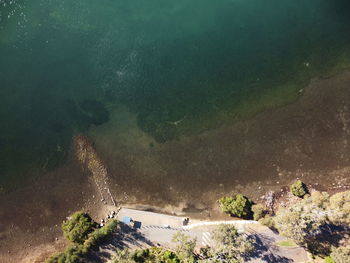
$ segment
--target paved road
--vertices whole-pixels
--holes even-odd
[[[168,228],[153,226],[147,226],[143,227],[139,230],[143,235],[151,240],[155,240],[158,244],[165,245],[168,247],[172,247],[175,245],[171,242],[174,235],[178,232],[184,233],[186,235],[197,241],[197,247],[211,246],[213,243],[211,236],[211,232],[204,229],[194,230],[180,229],[172,228]]]
[[[121,221],[124,219],[122,218],[126,216],[130,217],[133,221],[140,222],[141,227],[149,225],[166,226],[166,225],[177,228],[182,227],[184,218],[182,217],[168,215],[151,212],[125,208],[121,208],[119,212],[118,211],[117,219]]]
[[[243,227],[245,225],[260,224],[256,221],[250,220],[231,220],[227,221],[214,221],[202,222],[190,223],[190,224],[183,227],[185,229],[191,229],[200,227],[211,226],[216,226],[226,224],[230,225],[234,225],[239,228]]]

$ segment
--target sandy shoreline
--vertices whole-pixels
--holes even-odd
[[[350,186],[350,91],[350,70],[329,78],[313,80],[298,101],[281,108],[268,110],[249,120],[223,126],[196,136],[189,136],[163,144],[157,144],[137,128],[135,116],[129,113],[116,114],[109,123],[92,129],[89,136],[94,143],[96,150],[107,169],[110,182],[111,192],[118,203],[136,208],[153,209],[157,207],[164,212],[187,215],[197,218],[216,219],[221,217],[215,202],[220,195],[241,192],[256,200],[269,190],[279,191],[293,180],[299,178],[319,190],[341,191],[343,186]],[[22,260],[29,257],[31,262],[40,262],[46,253],[61,249],[64,244],[59,227],[63,219],[75,210],[86,210],[97,220],[104,216],[106,209],[98,196],[89,170],[83,168],[72,154],[67,164],[21,189],[0,197],[0,262],[30,262]],[[33,260],[34,254],[38,255],[38,261]]]

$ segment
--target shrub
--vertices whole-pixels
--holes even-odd
[[[303,196],[307,193],[307,189],[306,186],[301,180],[297,180],[290,186],[290,190],[294,196],[301,197],[299,198],[305,197]]]
[[[75,243],[82,244],[87,237],[89,233],[91,233],[94,229],[96,225],[96,223],[92,220],[88,214],[81,212],[76,212],[66,221],[63,222],[62,227],[63,233],[66,239],[70,241]]]
[[[311,196],[303,199],[289,207],[282,209],[278,210],[274,219],[276,227],[281,234],[289,238],[295,240],[299,244],[304,244],[311,240],[315,237],[320,233],[320,227],[326,223],[328,218],[322,203],[318,205],[313,202],[313,194]]]
[[[74,245],[66,248],[64,252],[58,254],[51,257],[47,260],[46,259],[46,263],[82,263],[84,262],[83,257],[85,254],[84,247],[81,245]]]
[[[180,232],[178,232],[172,237],[172,242],[176,243],[176,249],[175,249],[177,257],[179,258],[181,262],[186,263],[191,263],[195,261],[194,255],[194,251],[196,244],[196,239],[193,239]]]
[[[53,256],[46,261],[46,263],[76,263],[85,262],[84,258],[90,251],[98,246],[102,242],[106,240],[116,229],[118,225],[118,220],[110,220],[104,227],[97,229],[89,234],[87,239],[85,240],[83,244],[68,246],[64,252],[58,254]]]
[[[132,257],[130,253],[129,250],[125,249],[121,250],[118,249],[116,252],[116,253],[111,262],[112,263],[132,263],[136,262],[132,259]]]
[[[224,197],[218,200],[221,208],[223,212],[230,214],[231,216],[244,217],[248,216],[252,213],[251,209],[252,205],[252,201],[246,197],[241,194],[238,194],[234,197]]]
[[[212,261],[209,262],[218,262],[217,259],[219,258],[223,260],[222,262],[241,262],[242,258],[252,252],[254,248],[253,243],[247,239],[246,235],[240,234],[234,226],[225,224],[224,225],[220,225],[214,230],[212,239],[216,241],[216,245],[212,248],[210,253],[207,253]]]
[[[118,221],[116,220],[110,220],[110,221],[106,223],[106,225],[101,228],[99,228],[89,234],[87,239],[86,239],[84,243],[84,247],[87,251],[88,250],[95,248],[103,242],[107,240],[113,233],[117,229],[118,225]]]
[[[253,218],[256,222],[257,221],[265,216],[266,212],[266,211],[264,206],[260,204],[257,204],[252,206]]]
[[[333,262],[338,263],[349,263],[350,261],[350,248],[340,247],[338,248],[334,248],[330,256],[333,261]]]
[[[180,259],[178,257],[174,252],[167,250],[165,252],[164,250],[160,257],[160,261],[162,262],[171,263],[169,262],[174,263],[180,263]]]
[[[330,201],[329,209],[330,211],[329,216],[330,220],[334,223],[343,224],[350,224],[350,191],[345,191],[343,192],[337,193],[330,197],[329,201]]]
[[[149,260],[151,256],[150,253],[149,249],[145,249],[141,250],[136,250],[136,251],[132,253],[131,257],[134,261],[138,263],[142,263]]]
[[[337,263],[329,256],[327,256],[324,260],[325,263]]]
[[[275,223],[273,217],[269,216],[271,215],[266,215],[266,216],[260,219],[259,218],[259,223],[265,226],[266,226],[271,229],[275,229],[276,227],[275,228]]]
[[[148,249],[138,250],[134,251],[128,258],[132,260],[132,262],[143,263],[180,263],[180,260],[174,252],[167,250],[166,250],[162,248],[154,247]],[[117,263],[121,263],[119,261],[113,261]],[[125,256],[124,259],[125,261]]]
[[[220,225],[214,230],[213,235],[213,239],[217,241],[218,243],[223,245],[224,246],[236,246],[237,244],[237,239],[239,236],[238,230],[237,230],[235,226],[231,225],[221,224],[223,225]]]

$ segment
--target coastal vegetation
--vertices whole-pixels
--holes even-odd
[[[307,190],[306,186],[301,180],[297,180],[290,186],[290,190],[293,195],[301,198],[304,197],[305,194],[307,194]]]
[[[338,248],[334,248],[329,257],[328,258],[330,259],[329,263],[349,263],[350,261],[350,247],[340,247]]]
[[[313,191],[309,194],[306,185],[300,180],[296,180],[290,187],[291,194],[300,198],[286,206],[278,206],[276,211],[268,206],[261,203],[254,204],[246,197],[239,194],[234,197],[223,197],[218,201],[223,212],[232,215],[241,217],[247,215],[251,212],[253,215],[253,219],[288,238],[288,243],[284,242],[278,245],[288,245],[292,244],[304,247],[315,256],[326,257],[327,262],[335,262],[337,263],[350,261],[349,250],[339,241],[345,238],[349,243],[350,215],[350,191],[339,192],[332,195],[325,192]],[[341,259],[345,257],[348,261]]]
[[[304,247],[315,256],[326,257],[326,262],[350,262],[337,259],[343,257],[350,261],[349,251],[346,247],[346,242],[349,242],[349,229],[350,215],[349,211],[350,199],[350,191],[345,191],[331,195],[325,192],[314,191],[310,194],[305,194],[303,198],[285,207],[279,208],[275,214],[267,214],[261,218],[261,209],[253,208],[257,214],[253,216],[261,223],[277,231],[282,235],[293,241],[298,245]]]
[[[181,263],[192,263],[197,262],[198,256],[195,252],[196,240],[191,238],[180,232],[178,232],[173,236],[172,241],[176,246],[175,251],[168,250],[164,248],[159,247],[155,247],[144,249],[132,251],[124,250],[118,250],[115,256],[112,261],[114,263]]]
[[[222,210],[224,212],[231,215],[231,216],[242,217],[248,217],[251,215],[252,211],[251,212],[252,206],[252,201],[243,195],[242,194],[238,194],[233,197],[223,197],[219,199],[219,203]]]
[[[258,220],[259,223],[270,228],[271,229],[276,230],[275,223],[275,222],[272,216],[268,214],[266,215],[262,218]]]
[[[62,227],[63,234],[66,239],[74,243],[82,244],[84,242],[88,235],[90,233],[95,229],[96,225],[93,221],[88,214],[81,212],[76,212],[65,221],[63,222]]]
[[[223,212],[233,215],[246,217],[251,214],[254,219],[276,231],[288,239],[275,244],[279,246],[290,247],[300,246],[305,248],[316,258],[323,258],[325,263],[343,263],[349,262],[350,256],[349,240],[350,218],[349,208],[350,200],[350,191],[339,192],[332,195],[314,190],[308,194],[304,194],[303,198],[297,199],[287,205],[279,207],[274,213],[261,203],[252,205],[252,201],[239,193],[233,197],[224,197],[219,200]],[[211,233],[213,242],[211,246],[202,247],[199,251],[195,249],[197,241],[182,232],[177,232],[172,239],[174,250],[163,247],[153,247],[133,250],[121,249],[117,250],[111,262],[116,263],[181,263],[229,262],[236,263],[244,262],[254,253],[257,242],[256,238],[239,232],[233,225],[224,224],[216,227]],[[46,263],[80,263],[85,261],[93,251],[98,251],[98,247],[107,242],[113,234],[121,230],[117,220],[109,220],[102,228],[87,215],[82,212],[76,212],[62,223],[62,228],[64,235],[71,243],[64,251],[49,258]]]
[[[264,218],[267,213],[267,211],[265,207],[261,204],[254,204],[253,206],[252,204],[253,219],[257,221],[263,218]]]
[[[89,253],[95,249],[102,243],[108,240],[111,236],[118,228],[118,220],[112,220],[108,221],[105,225],[99,228],[97,223],[92,220],[90,216],[82,212],[76,212],[65,221],[62,225],[62,229],[64,236],[72,243],[62,252],[54,255],[47,260],[46,263],[75,263],[86,262],[84,259]]]
[[[149,249],[136,250],[132,252],[126,251],[117,251],[117,255],[114,257],[113,262],[116,263],[174,263],[191,263],[198,262],[199,256],[196,252],[195,254],[196,239],[191,238],[183,233],[178,231],[172,238],[172,242],[176,245],[174,251],[168,250],[164,248],[157,247],[147,248]]]
[[[195,260],[195,255],[194,251],[196,244],[196,240],[191,238],[180,232],[178,232],[173,236],[172,241],[172,242],[176,244],[176,248],[175,251],[178,257],[181,261],[181,262],[188,263],[193,263]]]
[[[346,233],[349,227],[349,223],[350,216],[348,208],[349,204],[350,196],[350,191],[347,191],[335,194],[331,197],[328,193],[315,191],[310,195],[288,207],[279,209],[273,218],[276,227],[281,234],[296,241],[299,244],[304,245],[313,250],[323,244],[322,250],[325,252],[330,251],[332,244],[331,242],[319,242],[324,239],[322,237],[327,236],[329,241],[332,239],[332,235],[336,235],[340,233]]]
[[[154,248],[150,248],[139,250],[137,250],[133,252],[131,252],[127,250],[118,250],[115,257],[113,258],[112,263],[179,263],[181,262],[177,255],[172,251],[157,247],[152,247]]]
[[[221,225],[216,229],[214,230],[213,234],[213,238],[216,242],[216,246],[212,247],[209,259],[215,262],[244,262],[244,257],[248,255],[249,253],[253,251],[254,247],[253,241],[248,239],[246,235],[238,233],[237,229],[231,225]]]
[[[252,241],[247,239],[245,235],[239,233],[235,227],[231,225],[220,225],[213,231],[213,240],[215,241],[216,245],[212,247],[204,247],[198,252],[195,251],[196,240],[192,239],[181,232],[176,233],[173,238],[173,242],[177,243],[174,251],[167,250],[163,248],[155,247],[149,249],[135,250],[136,251],[121,250],[117,251],[116,255],[111,262],[116,263],[184,263],[227,262],[233,263],[244,262],[244,258],[252,252],[254,247]]]

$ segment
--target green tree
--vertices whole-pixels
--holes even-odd
[[[110,238],[113,233],[117,230],[118,226],[118,221],[116,220],[110,220],[102,227],[97,229],[89,234],[87,239],[84,242],[84,248],[87,250],[93,249],[100,245],[102,241],[103,242]]]
[[[135,263],[135,262],[132,258],[132,256],[129,250],[125,249],[123,250],[117,250],[115,255],[112,260],[112,263]]]
[[[132,253],[131,257],[134,261],[135,262],[140,263],[144,263],[148,262],[155,261],[155,258],[153,254],[152,256],[149,249],[144,249],[142,250],[137,250]]]
[[[153,247],[151,248],[144,249],[140,250],[137,250],[131,253],[127,250],[118,250],[115,257],[113,258],[112,262],[115,263],[180,263],[180,260],[174,252],[158,247]]]
[[[75,243],[67,247],[64,252],[55,255],[49,258],[46,262],[49,263],[75,263],[86,262],[86,257],[92,250],[97,248],[104,242],[117,230],[118,226],[118,220],[111,220],[104,226],[100,228],[95,228],[96,224],[88,215],[81,212],[77,212],[70,217],[69,220],[63,223],[62,228],[67,239]]]
[[[332,222],[338,224],[346,224],[350,225],[350,191],[346,191],[338,193],[330,197],[329,204],[329,217]]]
[[[297,180],[290,186],[290,190],[292,193],[294,195],[301,198],[304,197],[307,192],[307,190],[306,186],[301,180]]]
[[[213,235],[213,239],[217,243],[211,248],[210,256],[210,262],[244,262],[244,256],[251,252],[254,248],[252,242],[247,239],[246,235],[238,233],[237,229],[231,225],[220,225],[214,230]]]
[[[177,255],[181,262],[186,263],[190,263],[194,262],[195,258],[194,250],[196,245],[196,239],[192,239],[181,232],[177,232],[172,238],[172,242],[176,243],[176,247],[175,251]]]
[[[66,238],[70,241],[75,243],[82,244],[88,236],[88,234],[92,232],[95,228],[96,227],[96,223],[92,220],[88,214],[81,212],[76,212],[66,221],[63,222],[62,227],[63,233],[65,237]]]
[[[220,206],[223,212],[230,214],[231,216],[244,217],[251,215],[252,211],[251,209],[252,207],[252,201],[246,197],[241,194],[238,194],[234,197],[222,197],[219,201]]]
[[[275,225],[279,232],[283,235],[289,238],[294,240],[300,244],[306,244],[308,241],[313,239],[320,231],[320,227],[326,223],[328,219],[327,217],[327,213],[325,210],[323,202],[314,202],[315,196],[312,195],[303,199],[289,207],[282,209],[278,210],[274,219]],[[320,195],[317,195],[317,200],[320,200]]]
[[[84,247],[81,245],[73,245],[67,247],[64,252],[57,254],[51,257],[47,260],[46,259],[46,263],[84,263],[85,261],[83,258],[85,254]]]

